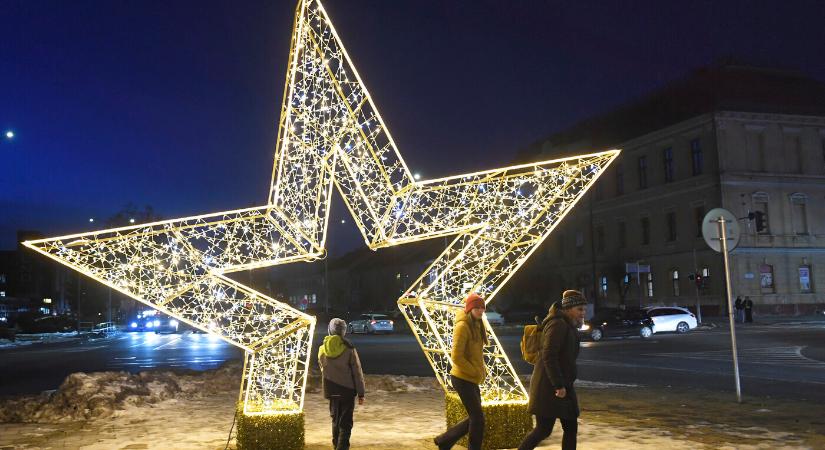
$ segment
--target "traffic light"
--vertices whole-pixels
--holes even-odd
[[[702,288],[704,283],[702,275],[697,273],[695,276],[695,282],[697,287]]]
[[[689,281],[693,281],[695,280],[695,276],[694,273],[689,273],[688,276]]]
[[[758,234],[766,230],[766,226],[765,215],[762,211],[757,211],[749,213],[748,218],[755,222],[755,227]]]

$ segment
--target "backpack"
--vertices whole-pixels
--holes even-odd
[[[538,325],[525,325],[520,347],[521,349],[522,359],[530,364],[535,365],[539,358],[541,339],[541,330]]]

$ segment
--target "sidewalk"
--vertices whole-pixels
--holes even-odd
[[[821,325],[825,328],[825,313],[818,315],[790,316],[766,315],[754,315],[752,323],[746,323],[736,322],[736,327],[780,326],[785,325],[789,326],[808,325]],[[702,326],[714,328],[715,327],[729,327],[729,321],[727,317],[722,317],[716,316],[712,317],[703,318]]]
[[[148,372],[138,376],[113,372],[77,375],[49,400],[45,398],[0,402],[0,412],[17,412],[21,419],[36,419],[43,423],[0,423],[0,449],[68,448],[79,449],[223,449],[231,425],[240,374],[239,366],[230,366],[204,373],[175,374],[168,372]],[[717,393],[647,388],[640,386],[585,382],[578,387],[583,414],[580,420],[579,449],[617,449],[806,449],[825,448],[825,425],[819,405],[749,398],[741,405],[736,404],[734,395],[721,396]],[[356,409],[352,449],[383,450],[398,449],[413,450],[434,449],[431,439],[444,429],[444,395],[433,378],[417,377],[367,376],[367,404]],[[329,449],[330,440],[328,408],[313,381],[305,402],[307,450]],[[540,449],[560,448],[560,432],[544,442]]]

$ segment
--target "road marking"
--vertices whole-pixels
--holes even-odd
[[[180,337],[178,337],[167,343],[154,348],[151,350],[158,350],[164,347],[174,343],[181,340],[182,338]]]
[[[787,347],[747,348],[738,350],[738,355],[741,363],[803,367],[825,369],[825,362],[812,359],[802,355],[803,346],[785,346]],[[692,359],[714,361],[731,361],[731,350],[716,350],[714,351],[661,353],[654,353],[644,355],[646,356],[654,356]]]

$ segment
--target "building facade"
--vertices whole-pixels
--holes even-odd
[[[704,315],[718,315],[726,310],[724,268],[721,255],[709,249],[702,236],[702,220],[710,209],[722,207],[738,216],[742,232],[738,247],[730,254],[733,296],[750,296],[758,313],[804,314],[825,310],[825,84],[791,73],[740,67],[724,67],[704,70],[633,103],[543,140],[531,148],[535,160],[609,148],[622,148],[622,154],[548,240],[532,269],[549,274],[552,292],[574,287],[583,290],[601,306],[680,305],[696,309],[699,304]],[[748,215],[760,211],[766,226],[758,230]]]

